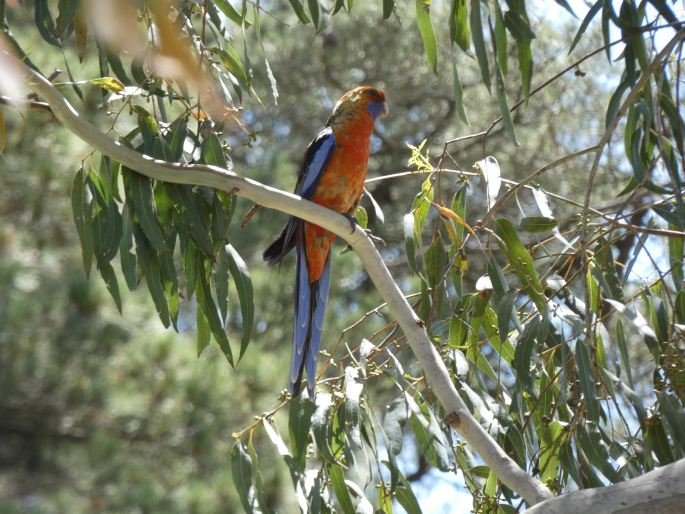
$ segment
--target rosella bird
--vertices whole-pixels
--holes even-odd
[[[375,87],[362,86],[345,93],[335,106],[322,132],[308,145],[299,173],[294,194],[351,217],[360,200],[366,178],[371,136],[376,118],[387,113],[384,93]],[[297,262],[295,307],[293,325],[293,344],[290,379],[290,393],[298,395],[305,370],[309,397],[314,399],[316,380],[316,367],[330,282],[330,246],[337,236],[314,224],[291,216],[278,238],[264,252],[263,257],[271,266],[279,263],[292,248],[297,247]]]

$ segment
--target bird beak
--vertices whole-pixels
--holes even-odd
[[[383,103],[382,117],[386,117],[389,113],[389,107],[385,101]]]

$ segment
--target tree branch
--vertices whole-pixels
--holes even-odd
[[[246,198],[265,207],[278,210],[314,223],[336,234],[350,244],[361,260],[370,278],[396,318],[425,373],[426,379],[450,418],[450,423],[496,473],[499,480],[523,497],[530,506],[553,497],[552,493],[538,480],[528,474],[516,464],[478,423],[459,396],[446,367],[427,335],[422,322],[406,300],[369,237],[358,226],[351,234],[349,220],[343,216],[309,201],[215,166],[201,165],[184,165],[157,160],[137,152],[111,139],[83,118],[46,79],[25,67],[29,88],[43,97],[51,107],[57,120],[72,133],[104,154],[139,173],[154,179],[174,183],[209,186]]]
[[[590,512],[599,512],[609,514],[649,514],[681,512],[685,501],[685,458],[650,472],[636,478],[605,487],[575,491],[538,504],[534,507],[526,510],[526,514],[584,514]]]

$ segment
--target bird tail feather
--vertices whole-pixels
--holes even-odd
[[[317,359],[323,330],[323,323],[328,297],[330,281],[330,252],[327,258],[321,276],[314,282],[310,283],[308,277],[308,270],[303,236],[298,241],[296,291],[293,336],[293,345],[290,382],[290,392],[295,396],[299,394],[304,373],[306,372],[309,398],[313,400],[315,396]]]

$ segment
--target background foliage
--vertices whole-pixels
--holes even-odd
[[[47,75],[63,66],[54,83],[109,135],[149,155],[173,161],[217,164],[284,189],[292,189],[300,156],[342,92],[361,82],[382,86],[392,108],[374,136],[368,187],[383,213],[364,198],[371,228],[388,243],[380,251],[398,282],[411,299],[475,415],[515,460],[557,492],[623,480],[683,457],[685,425],[682,171],[683,139],[680,54],[683,33],[678,2],[596,2],[589,10],[563,2],[552,12],[545,3],[513,1],[267,3],[181,2],[171,10],[166,2],[103,3],[90,15],[87,2],[2,2],[4,40]],[[289,357],[292,273],[264,268],[260,252],[286,217],[261,212],[243,229],[238,222],[250,206],[221,192],[152,182],[89,150],[54,124],[48,111],[2,106],[2,113],[0,358],[1,508],[9,512],[116,511],[212,512],[230,510],[293,511],[298,506],[314,511],[435,510],[435,497],[427,493],[444,479],[470,491],[474,510],[512,512],[521,503],[450,429],[394,323],[352,254],[337,249],[318,404],[287,400],[282,394]]]

